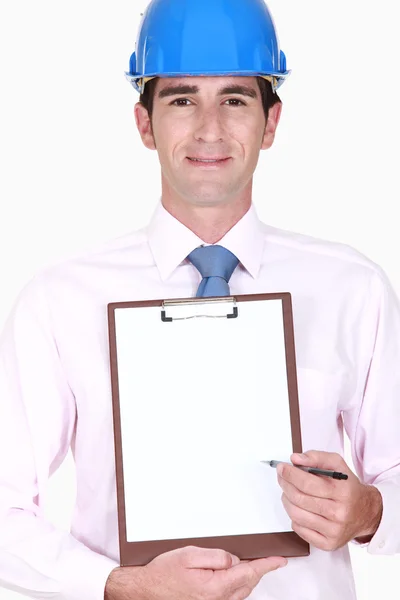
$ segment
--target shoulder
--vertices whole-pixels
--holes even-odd
[[[79,275],[79,273],[89,275],[100,269],[104,269],[116,267],[126,262],[132,262],[134,265],[134,257],[147,246],[147,241],[146,230],[143,228],[95,245],[77,253],[51,263],[38,270],[36,274],[35,279],[42,282],[65,278],[73,274]]]
[[[87,289],[95,289],[109,279],[111,286],[114,275],[126,266],[127,270],[139,262],[143,262],[143,255],[147,256],[147,240],[146,229],[143,228],[92,246],[76,253],[48,263],[37,270],[30,280],[23,286],[17,297],[17,305],[24,302],[43,306],[51,296],[54,301],[61,301],[69,294],[84,294]]]
[[[367,256],[352,246],[343,243],[331,241],[307,235],[278,228],[262,223],[266,244],[275,247],[276,251],[306,264],[313,265],[319,265],[328,269],[334,269],[345,270],[349,269],[380,277],[385,276],[383,269],[376,263]]]

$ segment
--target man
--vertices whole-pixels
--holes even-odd
[[[355,599],[347,542],[362,543],[373,553],[396,553],[400,548],[399,392],[400,312],[396,297],[381,268],[350,248],[274,229],[259,222],[252,201],[252,180],[261,149],[271,148],[282,110],[276,90],[288,74],[268,10],[261,0],[153,0],[144,16],[129,76],[142,98],[135,108],[136,123],[145,147],[158,152],[162,176],[162,199],[148,227],[39,274],[23,290],[8,320],[1,339],[0,392],[2,412],[0,422],[0,490],[0,580],[3,586],[34,597],[70,600],[165,600],[196,599],[312,600]],[[201,267],[192,252],[222,252],[237,261],[231,277],[218,282],[233,294],[288,291],[292,294],[304,456],[292,456],[294,463],[344,471],[350,476],[346,483],[317,477],[289,465],[277,469],[283,504],[291,518],[293,529],[311,544],[311,556],[287,559],[276,557],[244,562],[224,551],[189,547],[162,555],[144,567],[119,568],[114,455],[106,310],[108,302],[141,299],[188,297],[204,291],[218,275],[202,282]],[[70,534],[54,528],[43,516],[42,496],[48,478],[62,462],[71,444],[76,466],[78,496]],[[350,438],[358,478],[343,461],[343,425]]]

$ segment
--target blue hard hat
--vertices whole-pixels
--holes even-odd
[[[130,69],[126,76],[138,92],[142,93],[146,82],[154,77],[213,76],[239,75],[244,76],[263,76],[271,82],[275,91],[291,73],[286,68],[286,57],[280,49],[276,31],[269,9],[263,0],[152,0],[143,14],[138,33],[135,50],[130,59]]]

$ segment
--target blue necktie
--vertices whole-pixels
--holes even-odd
[[[198,288],[196,297],[229,296],[230,292],[228,283],[233,273],[239,262],[236,256],[224,247],[217,245],[212,245],[197,248],[190,253],[187,258],[198,270],[203,278]]]

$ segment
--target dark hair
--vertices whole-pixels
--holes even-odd
[[[269,111],[276,103],[281,101],[277,93],[273,91],[271,83],[262,77],[257,77],[257,82],[260,90],[262,102],[266,120],[268,120]],[[157,77],[146,83],[144,91],[140,96],[140,101],[145,108],[147,109],[150,119],[152,118],[155,90],[156,85],[159,78]]]

